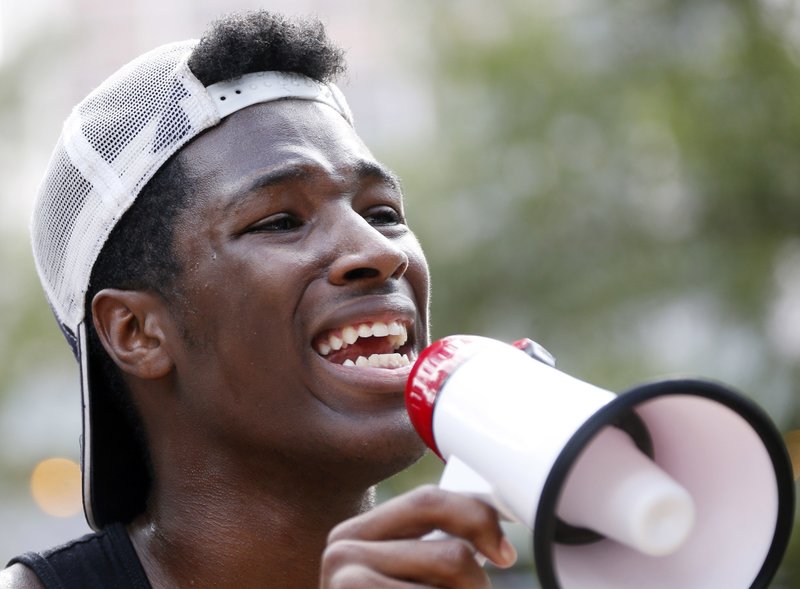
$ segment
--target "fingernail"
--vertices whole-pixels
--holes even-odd
[[[518,554],[515,548],[505,535],[501,540],[499,550],[502,561],[501,565],[505,567],[510,567],[516,562]]]

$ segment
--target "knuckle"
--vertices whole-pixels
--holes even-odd
[[[362,551],[359,543],[354,541],[346,540],[339,540],[328,545],[323,552],[322,565],[324,570],[334,570],[342,568],[346,568],[347,564],[358,561]]]
[[[485,521],[496,521],[498,516],[496,510],[486,502],[476,499],[474,499],[470,510],[475,517]]]
[[[447,542],[447,545],[442,547],[442,552],[437,562],[439,569],[439,574],[444,578],[452,581],[462,578],[465,574],[476,566],[473,550],[466,543],[459,541]]]
[[[458,565],[459,570],[463,570],[463,566],[466,564],[472,564],[474,561],[474,551],[472,547],[463,542],[458,541],[451,543],[451,547],[449,548],[451,561]]]
[[[444,502],[443,492],[436,485],[423,485],[414,491],[410,498],[415,508],[424,511],[434,511],[440,509]]]
[[[338,542],[342,541],[348,538],[352,538],[355,534],[357,526],[353,520],[347,520],[336,525],[329,533],[327,540],[329,545]]]
[[[449,513],[458,514],[459,519],[485,525],[496,522],[498,517],[496,510],[487,503],[475,498],[448,491],[444,491],[435,485],[425,485],[416,489],[410,497],[413,507],[421,512],[437,514]]]
[[[329,531],[327,538],[327,545],[329,546],[337,541],[344,536],[343,531],[344,524],[338,524],[333,528]]]
[[[325,585],[326,589],[366,589],[374,587],[373,580],[374,575],[371,575],[369,570],[364,567],[356,565],[349,565],[338,569],[329,576]]]

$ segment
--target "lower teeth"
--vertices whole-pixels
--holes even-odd
[[[406,354],[392,353],[394,354],[374,354],[368,357],[359,356],[355,361],[348,359],[343,362],[343,366],[373,367],[384,368],[396,368],[409,365],[410,361]]]

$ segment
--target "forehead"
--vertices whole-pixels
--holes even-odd
[[[238,186],[262,175],[267,171],[280,169],[290,164],[296,167],[313,168],[333,174],[341,170],[356,169],[370,163],[376,163],[373,156],[346,120],[332,108],[316,102],[290,99],[255,105],[232,114],[219,125],[202,134],[184,147],[179,156],[184,169],[192,182],[204,186],[213,185],[216,191],[234,192]]]

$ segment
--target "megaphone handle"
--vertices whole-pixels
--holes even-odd
[[[438,486],[443,490],[452,491],[478,499],[489,505],[498,511],[504,520],[518,521],[498,499],[491,484],[464,462],[456,456],[452,455],[448,459]]]
[[[507,511],[501,506],[494,495],[493,490],[490,484],[456,456],[451,456],[445,466],[439,485],[441,489],[467,495],[482,501],[488,504],[498,511],[504,520],[515,520],[507,515]],[[422,537],[423,540],[430,541],[456,539],[452,536],[440,530],[434,530]],[[472,546],[477,561],[481,567],[486,563],[487,558]],[[462,538],[458,540],[465,542]]]

